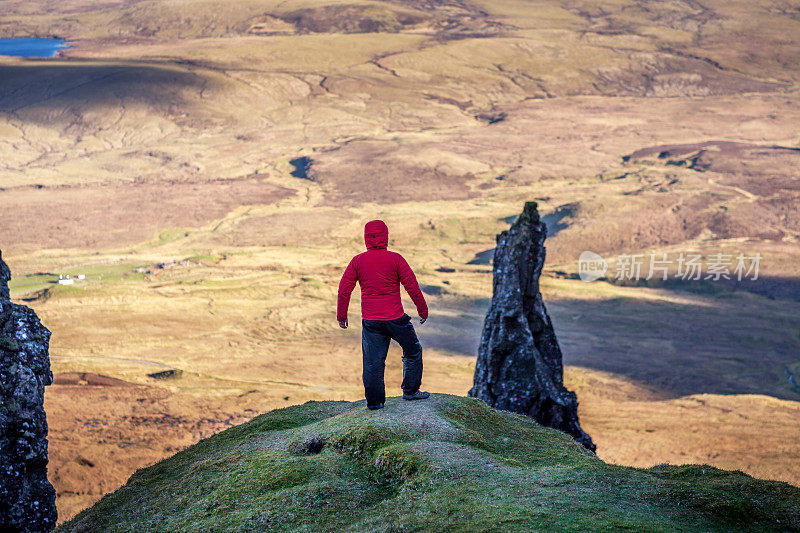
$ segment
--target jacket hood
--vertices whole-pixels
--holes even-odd
[[[388,244],[388,227],[382,220],[374,220],[366,223],[364,230],[364,238],[367,249],[386,249]]]

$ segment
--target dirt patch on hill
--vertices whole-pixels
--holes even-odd
[[[321,154],[314,159],[315,177],[325,191],[324,205],[352,206],[370,202],[381,203],[396,203],[409,201],[461,200],[477,196],[467,184],[475,178],[470,162],[456,163],[429,161],[412,145],[398,145],[391,142],[359,141],[349,143]]]
[[[207,239],[210,245],[243,246],[279,246],[283,245],[298,246],[317,246],[322,240],[333,238],[333,233],[347,223],[351,217],[345,210],[316,208],[311,211],[279,213],[261,216],[252,216],[232,223],[221,231],[210,233]],[[296,227],[298,220],[302,220],[305,228],[313,228],[313,231],[298,232]]]
[[[290,24],[297,33],[395,33],[405,31],[413,31],[431,34],[442,40],[488,37],[497,35],[511,27],[493,19],[488,12],[470,3],[456,0],[413,0],[409,1],[386,3],[389,5],[332,5],[301,9],[277,16],[281,21]],[[250,33],[278,33],[285,32],[285,28],[274,29],[276,25],[273,16],[263,21],[258,20],[251,26]],[[262,25],[268,29],[262,30]]]
[[[631,56],[630,65],[622,68],[602,68],[595,71],[596,79],[594,87],[603,95],[657,97],[676,97],[722,95],[759,92],[773,92],[786,88],[785,84],[753,79],[739,73],[725,69],[712,61],[698,57],[658,53],[639,53]]]
[[[774,145],[759,145],[751,143],[712,140],[698,143],[675,144],[659,145],[640,149],[623,158],[627,160],[633,160],[652,159],[654,155],[659,160],[671,160],[686,157],[692,154],[712,156],[716,154],[724,156],[728,159],[735,157],[737,158],[759,156],[785,155],[795,157],[800,163],[800,148]],[[699,167],[698,170],[707,170],[711,165]]]
[[[222,217],[234,208],[243,205],[270,204],[294,194],[293,190],[269,183],[258,177],[248,177],[243,179],[196,182],[136,182],[124,184],[53,187],[29,187],[0,191],[0,241],[10,247],[70,248],[75,247],[106,248],[139,242],[153,238],[156,232],[163,229],[196,227]]]
[[[714,198],[673,191],[667,193],[658,190],[662,185],[657,178],[642,183],[641,188],[631,191],[625,199],[614,205],[591,201],[581,203],[581,217],[548,241],[547,252],[549,260],[556,262],[577,260],[583,250],[590,250],[603,254],[615,251],[675,245],[696,238],[708,224],[708,209],[714,202]]]
[[[797,237],[800,233],[800,217],[796,206],[800,203],[800,148],[713,140],[695,143],[660,145],[640,149],[622,158],[627,163],[682,167],[708,174],[707,180],[712,190],[723,193],[732,199],[709,217],[708,226],[719,237],[728,238],[746,235],[762,239],[782,239],[788,235]]]
[[[401,9],[390,9],[382,6],[370,5],[331,5],[297,10],[281,16],[283,21],[293,24],[300,33],[361,33],[396,32],[420,23],[426,18],[423,14]]]
[[[643,148],[623,157],[624,162],[648,162],[663,165],[683,166],[700,172],[709,171],[725,174],[734,174],[765,177],[775,174],[777,169],[782,169],[781,173],[788,179],[781,188],[800,189],[800,148],[774,145],[761,145],[749,143],[712,140],[695,143],[661,145]],[[764,193],[774,192],[774,187],[769,187]]]
[[[131,387],[135,385],[126,381],[111,377],[88,372],[66,372],[54,374],[53,384],[60,385],[90,386],[111,387]]]
[[[567,0],[561,4],[564,8],[577,14],[591,24],[587,31],[604,34],[622,33],[623,29],[630,33],[642,25],[663,27],[686,32],[698,32],[711,23],[717,23],[725,19],[719,12],[706,6],[695,0],[679,0],[671,2],[660,2],[656,0],[638,0],[626,2],[619,7],[611,5],[599,5],[595,2],[588,2],[580,0]]]
[[[326,182],[331,191],[326,195],[325,204],[351,206],[368,202],[381,203],[396,203],[408,201],[461,200],[476,196],[466,184],[475,177],[471,174],[453,175],[431,167],[400,166],[386,161],[374,161],[370,167],[365,168],[355,163],[351,166],[340,167],[336,173],[328,173]]]
[[[429,29],[433,31],[439,40],[453,40],[458,39],[492,37],[514,28],[491,17],[490,13],[475,4],[458,0],[395,0],[395,4],[401,4],[430,15]]]

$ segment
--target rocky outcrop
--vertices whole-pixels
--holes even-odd
[[[56,524],[55,490],[47,479],[48,450],[46,417],[43,405],[45,387],[53,382],[48,351],[50,333],[41,323],[34,311],[27,307],[12,303],[9,299],[7,281],[10,277],[10,271],[0,256],[0,531],[38,532],[51,530]]]
[[[576,394],[564,388],[562,355],[539,289],[539,279],[545,260],[546,225],[540,219],[535,202],[527,202],[522,213],[510,228],[497,236],[497,246],[494,253],[493,278],[493,298],[485,319],[474,377],[474,384],[468,395],[481,399],[492,407],[528,415],[542,424],[566,432],[591,451],[597,449],[589,435],[580,428],[577,411],[578,405]]]
[[[2,259],[2,253],[0,250],[0,301],[8,300],[10,297],[9,289],[7,283],[11,276],[10,270]]]

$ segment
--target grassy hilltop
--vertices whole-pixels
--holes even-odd
[[[730,472],[703,465],[659,466],[648,469],[614,466],[601,461],[561,432],[540,426],[530,418],[496,410],[475,399],[437,394],[427,401],[409,403],[392,397],[383,412],[366,411],[362,402],[315,402],[273,411],[216,435],[133,475],[127,484],[63,526],[60,531],[291,530],[407,531],[418,530],[604,530],[626,528],[638,530],[788,530],[800,528],[800,489],[784,483],[757,480],[740,472]]]

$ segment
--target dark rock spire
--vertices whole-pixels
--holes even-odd
[[[545,260],[546,225],[540,220],[536,202],[527,202],[522,213],[510,228],[498,235],[493,267],[493,298],[485,319],[474,377],[474,384],[468,395],[481,399],[492,407],[528,415],[542,424],[568,433],[584,446],[593,451],[596,447],[589,436],[580,428],[577,411],[578,405],[576,394],[564,388],[562,355],[539,289],[539,279]]]
[[[49,531],[55,527],[57,518],[54,489],[47,479],[48,450],[46,417],[43,405],[45,386],[53,383],[48,352],[50,333],[41,323],[33,309],[10,302],[7,284],[11,272],[0,256],[0,531],[38,532]]]

